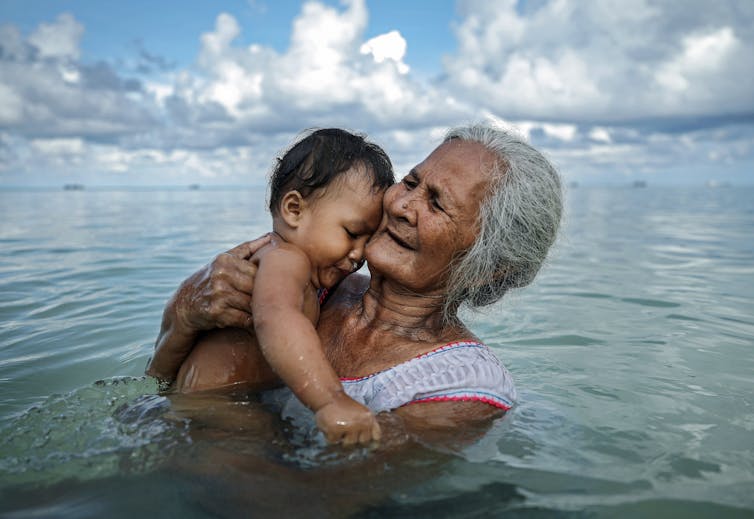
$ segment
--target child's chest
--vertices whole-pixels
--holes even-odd
[[[319,319],[320,308],[319,299],[317,291],[311,283],[309,283],[304,290],[303,296],[302,309],[305,316],[310,319],[312,323],[316,326]]]

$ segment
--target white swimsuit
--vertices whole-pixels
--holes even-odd
[[[367,406],[375,413],[392,410],[407,404],[444,401],[477,401],[486,403],[507,411],[515,404],[516,392],[511,375],[487,346],[479,342],[462,341],[448,344],[387,369],[364,377],[341,379],[345,392],[355,400]],[[286,418],[300,417],[308,411],[290,391],[284,387],[275,399],[283,405],[282,416]]]

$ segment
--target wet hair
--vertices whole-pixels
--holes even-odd
[[[496,156],[491,173],[492,181],[488,194],[481,204],[478,217],[478,235],[473,245],[451,264],[444,313],[445,322],[455,321],[458,308],[463,302],[473,309],[496,302],[511,288],[523,287],[532,281],[541,267],[557,234],[562,214],[562,189],[559,175],[553,165],[538,151],[517,136],[487,123],[449,129],[443,142],[456,140],[479,143]]]
[[[386,189],[394,183],[394,175],[390,159],[381,147],[366,140],[363,135],[351,133],[341,129],[319,129],[310,132],[291,146],[282,157],[278,158],[271,174],[269,207],[272,214],[278,215],[279,205],[286,192],[296,190],[305,198],[327,186],[334,180],[353,167],[362,166],[371,179],[373,189],[377,191]]]

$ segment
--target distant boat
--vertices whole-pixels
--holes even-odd
[[[188,187],[188,189],[192,190],[196,190],[200,189],[200,185],[198,184],[190,184]]]
[[[730,183],[729,182],[713,180],[708,180],[706,183],[706,187],[711,188],[726,187],[730,187]]]
[[[632,187],[637,188],[643,188],[647,187],[647,182],[643,180],[636,180],[632,183]]]
[[[85,189],[83,184],[72,183],[70,184],[64,184],[63,189],[66,190],[72,190],[70,191],[77,190],[81,190]]]

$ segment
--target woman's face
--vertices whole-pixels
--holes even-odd
[[[455,140],[441,145],[397,184],[386,190],[383,203],[383,219],[379,228],[367,246],[366,255],[370,268],[418,293],[443,292],[447,278],[447,268],[457,253],[467,250],[473,244],[479,230],[477,218],[481,203],[490,184],[490,172],[495,159],[494,154],[480,144]]]

